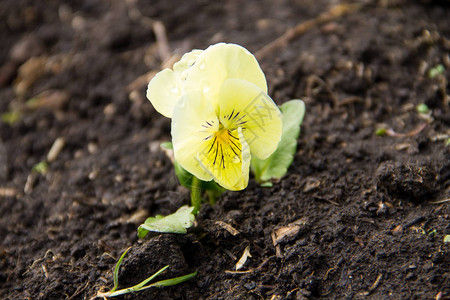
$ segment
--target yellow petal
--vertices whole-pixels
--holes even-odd
[[[214,178],[216,182],[226,189],[234,191],[241,190],[247,187],[249,177],[250,153],[249,148],[242,133],[242,129],[238,128],[232,131],[229,131],[225,128],[220,128],[212,140],[209,140],[208,146],[198,157],[200,163]]]
[[[250,82],[238,79],[228,79],[223,83],[219,97],[219,105],[220,109],[219,118],[221,123],[230,130],[241,127],[245,138],[250,148],[251,154],[261,159],[265,159],[271,155],[276,149],[281,138],[282,128],[282,119],[281,112],[271,98],[262,90],[257,86]]]
[[[243,79],[253,83],[267,94],[267,85],[265,77],[255,57],[247,50],[241,46],[234,44],[219,43],[211,46],[198,55],[195,65],[190,69],[186,81],[189,86],[203,92],[208,101],[217,101],[217,97],[222,84],[225,80],[230,78]]]
[[[171,132],[174,151],[174,156],[176,160],[183,168],[203,181],[208,181],[213,179],[212,175],[205,170],[198,161],[197,156],[207,149],[213,134],[219,128],[219,122],[213,108],[204,99],[200,93],[192,92],[188,92],[176,103],[173,111],[172,126]]]
[[[184,54],[180,61],[174,64],[173,70],[169,69],[165,69],[156,74],[152,80],[149,83],[147,91],[147,97],[158,112],[171,119],[175,104],[179,101],[187,88],[185,80],[189,72],[189,68],[195,65],[196,58],[204,51],[200,50],[194,50],[185,54]]]
[[[147,91],[147,97],[158,112],[167,117],[171,118],[174,107],[177,102],[181,97],[183,93],[184,88],[181,82],[175,73],[170,69],[165,69],[157,73],[149,83]]]
[[[197,58],[204,50],[193,50],[190,52],[186,53],[182,56],[181,60],[174,64],[173,69],[175,72],[179,72],[180,74],[191,67],[195,65]],[[179,76],[183,79],[185,79],[185,76]]]

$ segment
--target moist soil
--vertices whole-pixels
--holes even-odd
[[[89,299],[113,286],[113,268],[123,251],[131,246],[119,273],[120,288],[134,285],[167,264],[171,266],[159,279],[181,276],[198,270],[198,276],[177,286],[152,289],[124,296],[120,299],[441,299],[450,298],[450,244],[443,241],[450,232],[450,158],[449,134],[450,14],[449,1],[360,1],[343,16],[330,16],[324,20],[316,17],[345,2],[320,0],[252,1],[196,1],[92,0],[60,1],[2,0],[0,4],[0,110],[3,116],[0,125],[0,299]],[[257,55],[267,78],[271,97],[279,105],[291,99],[304,99],[307,110],[298,142],[298,149],[287,175],[269,187],[261,187],[252,179],[244,192],[224,192],[215,205],[204,203],[195,223],[186,235],[166,234],[137,239],[137,227],[149,216],[170,214],[189,201],[189,191],[178,184],[169,158],[158,145],[170,139],[170,121],[156,112],[144,96],[148,79],[164,66],[169,66],[185,52],[222,41],[241,44]],[[258,51],[298,24],[304,25],[288,39],[263,55]],[[248,246],[251,255],[239,271],[234,268]],[[428,113],[418,113],[416,105],[427,104]],[[61,151],[49,151],[63,139]],[[374,133],[384,127],[384,135]]]

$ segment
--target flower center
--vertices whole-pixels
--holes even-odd
[[[237,129],[230,130],[221,123],[219,123],[219,127],[217,131],[211,134],[208,139],[208,149],[206,154],[210,163],[214,167],[219,167],[225,169],[229,167],[229,164],[234,163],[232,164],[239,163],[242,159],[242,148],[241,144],[239,140]]]
[[[219,124],[219,128],[215,135],[217,138],[219,142],[226,142],[228,141],[230,137],[229,134],[229,130],[226,128],[220,123]]]

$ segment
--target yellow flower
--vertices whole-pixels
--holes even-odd
[[[160,72],[150,81],[147,92],[147,96],[157,111],[167,117],[172,118],[172,139],[175,159],[186,170],[200,179],[206,181],[214,180],[228,190],[243,190],[248,184],[250,160],[252,154],[261,159],[269,157],[276,149],[281,137],[282,126],[281,113],[273,101],[267,94],[267,84],[263,73],[253,55],[243,47],[233,44],[220,43],[203,50],[195,50],[184,55],[181,60],[174,65],[173,70],[167,69]]]

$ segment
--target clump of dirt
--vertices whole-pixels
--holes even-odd
[[[136,284],[167,264],[171,266],[159,279],[199,272],[195,278],[174,287],[153,289],[120,297],[124,299],[222,299],[417,298],[444,299],[450,297],[450,245],[443,240],[449,234],[450,152],[448,144],[450,119],[448,78],[450,74],[449,6],[446,1],[367,1],[355,3],[320,1],[248,1],[206,2],[201,0],[178,3],[165,1],[56,1],[2,0],[0,6],[0,38],[5,47],[0,48],[0,295],[1,299],[88,299],[113,286],[112,271],[122,252],[132,246],[123,263],[119,278],[121,288]],[[205,203],[188,235],[161,235],[138,240],[136,228],[149,216],[169,214],[189,201],[189,192],[178,185],[171,162],[158,145],[170,139],[170,121],[156,113],[144,95],[149,78],[193,48],[203,49],[220,41],[239,43],[257,55],[268,80],[270,95],[278,105],[295,98],[304,99],[307,109],[294,161],[286,176],[269,188],[261,188],[253,179],[243,192],[225,192],[214,206]],[[47,156],[56,140],[65,144],[49,162]],[[236,264],[247,248],[251,252],[243,267],[236,271]],[[258,51],[286,33],[285,38],[268,51]],[[426,104],[430,111],[427,115],[416,111],[417,104]],[[383,127],[388,134],[380,137],[374,132]],[[35,169],[47,162],[46,172]]]
[[[383,190],[390,196],[418,201],[429,198],[435,190],[434,190],[437,180],[437,176],[430,166],[426,165],[418,165],[415,163],[402,164],[401,162],[391,162],[383,162],[379,167],[377,171],[377,187],[379,190]]]
[[[162,235],[160,236],[156,236],[140,246],[134,248],[128,253],[131,258],[126,260],[121,267],[121,271],[119,275],[121,285],[124,287],[132,286],[144,280],[165,266],[169,265],[170,267],[164,275],[166,278],[177,277],[177,274],[182,274],[187,272],[188,266],[186,262],[180,246],[176,241],[176,237],[169,235]],[[164,277],[157,277],[157,281]],[[145,268],[141,268],[140,266],[146,266]]]

